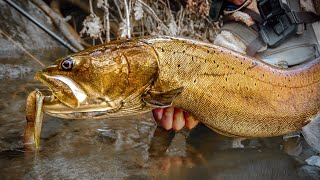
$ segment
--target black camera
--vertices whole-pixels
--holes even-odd
[[[294,18],[295,18],[294,14],[286,4],[283,4],[281,0],[257,0],[258,8],[262,18],[262,21],[259,26],[260,28],[260,35],[264,42],[270,47],[276,47],[280,45],[284,41],[297,32],[297,24]]]

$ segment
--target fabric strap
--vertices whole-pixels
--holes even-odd
[[[221,30],[225,30],[230,32],[232,33],[240,39],[247,45],[246,52],[248,55],[253,56],[255,55],[257,51],[266,45],[262,40],[257,32],[244,24],[236,22],[229,22],[223,25],[221,29]]]

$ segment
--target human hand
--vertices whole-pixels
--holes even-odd
[[[173,129],[176,131],[178,131],[181,130],[185,125],[188,129],[192,129],[200,122],[197,120],[191,115],[187,112],[186,112],[181,109],[172,107],[168,107],[166,108],[158,108],[153,110],[153,114],[155,119],[159,126],[160,126],[167,130]]]

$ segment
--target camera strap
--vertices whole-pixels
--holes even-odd
[[[267,43],[262,39],[261,34],[257,33],[259,32],[259,28],[258,24],[264,23],[260,15],[256,12],[252,10],[247,8],[243,8],[242,11],[250,16],[256,23],[248,28],[245,24],[239,23],[235,23],[229,22],[222,27],[222,30],[226,30],[231,32],[237,36],[239,38],[247,45],[246,52],[248,55],[253,56],[260,50],[267,46]],[[292,23],[296,24],[307,23],[311,23],[316,22],[320,20],[320,16],[318,16],[315,14],[311,12],[302,12],[290,11],[289,13],[288,11],[288,16],[291,22]]]
[[[286,14],[290,17],[291,24],[292,23],[297,23],[295,24],[306,23],[311,23],[315,22],[320,21],[320,16],[318,16],[315,14],[311,12],[298,12],[292,11]]]
[[[229,20],[229,22],[224,24],[221,28],[221,30],[225,30],[230,32],[240,39],[241,39],[242,42],[244,42],[247,48],[245,49],[247,55],[254,56],[259,50],[264,48],[266,45],[260,37],[256,29],[252,27],[249,27],[243,23],[234,22],[230,22]]]

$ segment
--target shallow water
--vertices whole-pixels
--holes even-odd
[[[25,100],[29,92],[43,86],[32,79],[35,69],[40,69],[38,65],[20,59],[9,61],[13,64],[23,61],[20,68],[6,64],[7,60],[0,61],[9,73],[2,76],[0,87],[0,108],[1,112],[0,119],[0,179],[158,179],[162,178],[173,179],[286,179],[320,179],[320,168],[306,165],[304,159],[315,154],[304,141],[300,141],[302,149],[296,148],[295,141],[284,142],[281,137],[238,141],[215,134],[209,129],[202,125],[198,126],[185,137],[183,133],[174,134],[157,127],[150,113],[133,117],[114,119],[92,120],[67,120],[46,116],[42,133],[41,146],[39,152],[28,152],[24,151],[21,140],[25,123],[24,114]],[[47,60],[53,57],[45,55],[40,59]],[[14,72],[9,71],[11,66]]]

